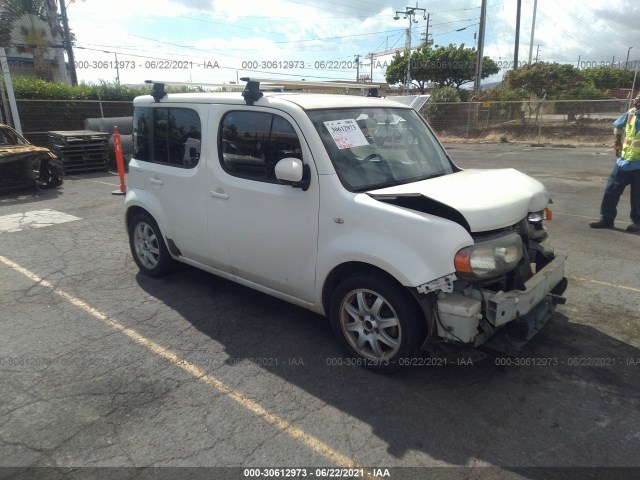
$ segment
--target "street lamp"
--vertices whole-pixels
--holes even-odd
[[[399,20],[401,14],[403,15],[403,19],[409,19],[409,26],[406,32],[406,42],[405,46],[407,58],[406,88],[408,94],[410,90],[411,76],[411,33],[412,23],[419,23],[415,18],[417,12],[423,12],[423,19],[426,20],[426,9],[422,8],[418,8],[416,3],[416,7],[406,7],[404,11],[396,11],[395,13],[394,20]]]
[[[626,58],[625,66],[624,70],[626,71],[628,67],[628,66],[630,51],[633,47],[631,45],[628,49],[628,50]]]

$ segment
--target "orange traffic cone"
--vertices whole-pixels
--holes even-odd
[[[121,140],[118,128],[117,126],[114,126],[114,133],[113,135],[117,169],[120,180],[120,186],[119,190],[112,191],[112,195],[126,195],[126,186],[124,176],[125,176],[123,155],[122,153]]]

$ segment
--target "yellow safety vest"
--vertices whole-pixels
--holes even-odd
[[[625,131],[625,138],[622,151],[622,158],[628,161],[640,161],[640,131],[636,131],[636,122],[637,110],[634,108],[629,111],[627,115],[627,119]]]

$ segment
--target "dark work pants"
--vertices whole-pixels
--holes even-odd
[[[631,200],[631,219],[634,224],[640,225],[640,170],[626,171],[621,170],[617,164],[615,164],[609,177],[602,202],[600,213],[601,219],[614,221],[617,214],[617,205],[622,194],[625,188],[629,185],[631,190],[630,194]]]

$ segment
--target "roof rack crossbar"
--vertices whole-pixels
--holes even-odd
[[[308,82],[306,81],[274,79],[250,77],[243,77],[239,80],[247,82],[257,82],[260,84],[264,84],[268,85],[276,83],[280,85],[288,86],[307,87],[322,87],[343,88],[347,89],[356,88],[363,89],[376,88],[380,88],[380,85],[376,84],[348,82]]]

